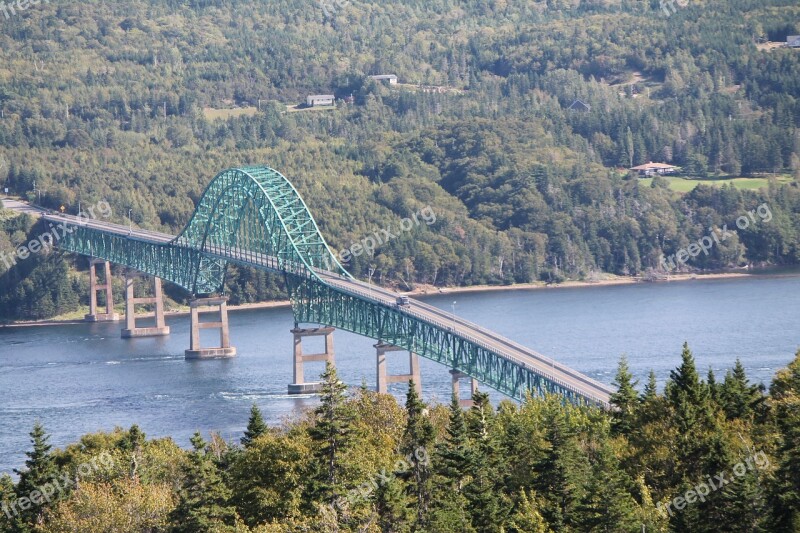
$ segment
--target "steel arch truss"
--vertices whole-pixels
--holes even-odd
[[[330,251],[306,205],[293,185],[280,173],[268,167],[247,167],[226,170],[216,176],[206,189],[190,221],[176,240],[175,244],[250,263],[268,263],[276,271],[303,277],[316,277],[313,273],[314,269],[322,269],[349,276]]]
[[[277,171],[267,167],[245,167],[225,170],[215,177],[205,191],[191,219],[179,236],[171,240],[165,236],[128,233],[124,227],[109,225],[90,225],[48,215],[45,220],[61,224],[69,229],[57,244],[63,249],[92,257],[102,258],[163,279],[183,287],[196,295],[222,291],[227,264],[231,263],[279,273],[285,276],[296,322],[323,324],[370,337],[408,350],[462,372],[513,398],[523,399],[529,391],[537,397],[553,392],[574,403],[606,405],[605,401],[579,394],[565,384],[537,373],[534,369],[514,358],[502,355],[468,335],[457,335],[452,328],[429,317],[417,316],[407,308],[400,309],[353,289],[341,287],[316,273],[320,269],[351,278],[330,251],[305,203],[291,183]]]

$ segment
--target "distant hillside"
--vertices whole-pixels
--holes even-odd
[[[258,163],[274,166],[298,185],[333,248],[340,249],[429,205],[438,219],[395,238],[368,257],[355,257],[349,268],[359,277],[374,265],[376,282],[400,286],[495,284],[585,277],[594,273],[641,274],[727,224],[731,229],[739,216],[766,202],[774,216],[768,223],[756,224],[687,262],[684,268],[713,269],[745,264],[797,264],[800,151],[800,50],[757,47],[800,32],[800,7],[792,0],[746,0],[690,2],[590,1],[507,2],[503,1],[285,1],[256,1],[39,3],[0,21],[0,184],[33,199],[34,182],[45,205],[76,211],[78,204],[106,199],[121,222],[130,210],[136,225],[176,233],[190,216],[194,203],[215,173],[230,166]],[[640,181],[625,170],[653,160],[674,164],[691,178],[783,176],[764,189],[698,187],[686,194],[671,189],[665,180]],[[18,271],[0,275],[0,305],[12,315],[39,289],[19,293],[20,280],[36,276],[40,264],[64,259],[37,257]],[[228,288],[235,302],[262,300],[280,294],[280,282],[256,273],[233,271]],[[337,109],[318,112],[287,109],[318,93],[337,95]],[[395,73],[402,83],[391,87],[366,76]],[[12,243],[22,242],[21,228],[2,222]],[[585,111],[567,109],[578,99],[588,104]]]

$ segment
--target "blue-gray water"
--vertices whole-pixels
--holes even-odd
[[[173,333],[167,338],[120,340],[120,323],[0,329],[0,474],[22,466],[29,443],[27,434],[36,418],[42,421],[58,447],[74,441],[84,433],[139,424],[150,437],[171,435],[182,446],[188,446],[192,432],[218,430],[228,439],[239,438],[253,401],[259,405],[270,422],[276,423],[315,403],[314,397],[288,397],[285,388],[291,380],[292,318],[289,308],[231,312],[231,335],[240,355],[232,360],[186,362],[182,354],[188,343],[188,317],[168,319]],[[427,300],[449,311],[454,300],[458,315],[493,329],[604,382],[611,383],[619,356],[625,353],[636,376],[643,381],[650,369],[655,370],[661,385],[679,363],[682,341],[689,341],[703,376],[710,365],[720,380],[739,356],[753,381],[768,382],[775,371],[790,362],[800,343],[797,321],[800,316],[800,277],[791,277],[524,291],[512,291],[438,295]],[[342,378],[350,385],[375,384],[374,341],[343,332],[335,332],[336,363]],[[424,396],[430,400],[449,401],[449,382],[447,369],[424,359],[422,364]],[[318,364],[308,371],[307,379],[320,372]]]

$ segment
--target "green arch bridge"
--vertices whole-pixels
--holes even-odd
[[[217,175],[204,192],[190,221],[177,237],[115,224],[65,215],[45,214],[42,218],[69,228],[57,245],[64,250],[116,263],[182,286],[194,294],[211,294],[222,290],[227,265],[231,263],[281,274],[285,277],[296,323],[319,324],[352,332],[410,351],[459,371],[515,399],[523,399],[529,391],[535,396],[559,394],[569,401],[609,407],[610,388],[566,366],[484,328],[414,299],[404,306],[396,305],[396,293],[355,280],[331,253],[304,201],[287,178],[271,168],[258,166],[228,169]]]

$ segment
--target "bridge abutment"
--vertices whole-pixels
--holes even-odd
[[[452,379],[453,392],[462,407],[472,407],[474,402],[472,397],[478,390],[478,382],[477,380],[458,370],[452,369],[450,372]],[[470,379],[471,398],[467,399],[460,399],[460,384],[462,379]]]
[[[227,297],[217,297],[213,298],[199,298],[190,302],[191,329],[190,348],[184,352],[186,360],[199,359],[229,358],[236,356],[236,348],[230,345],[229,328],[227,308]],[[220,346],[203,348],[201,344],[200,333],[201,329],[220,329]],[[219,313],[219,322],[204,322],[200,320],[201,313]]]
[[[419,355],[411,351],[408,352],[409,358],[409,374],[404,374],[392,375],[388,374],[387,354],[393,352],[401,352],[407,350],[390,344],[379,343],[375,345],[377,355],[377,393],[388,393],[388,384],[393,383],[409,383],[413,381],[416,391],[420,396],[422,392],[421,375],[419,364]]]
[[[294,363],[293,383],[288,385],[288,394],[301,394],[316,393],[321,391],[322,384],[318,382],[305,382],[304,373],[304,363],[308,362],[321,361],[335,363],[335,356],[333,340],[333,333],[336,328],[328,327],[301,329],[296,327],[291,330],[294,340],[294,349],[293,353]],[[313,336],[324,336],[325,352],[316,354],[304,354],[302,344],[303,338]]]
[[[120,320],[119,314],[114,312],[112,288],[113,281],[110,262],[100,259],[90,259],[89,269],[90,275],[90,313],[85,316],[85,321],[90,322],[107,322]],[[98,313],[98,302],[97,291],[104,291],[106,302],[106,313]],[[103,265],[104,274],[102,284],[98,279],[96,268],[99,263]]]
[[[131,272],[126,275],[126,324],[121,333],[121,338],[132,338],[158,336],[164,336],[170,334],[170,328],[165,323],[163,300],[162,284],[161,279],[157,277],[153,277],[153,297],[135,297],[135,280],[138,278],[146,278],[147,276]],[[155,326],[150,327],[136,327],[136,305],[154,305]]]

